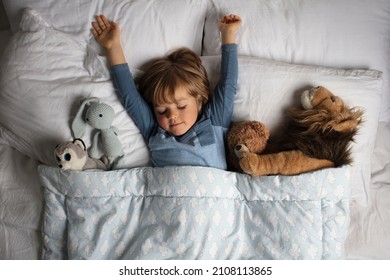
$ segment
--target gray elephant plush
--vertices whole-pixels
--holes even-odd
[[[115,113],[111,106],[101,101],[101,99],[95,97],[91,97],[83,100],[72,124],[72,130],[75,138],[80,138],[84,135],[87,125],[89,125],[98,130],[95,134],[90,148],[89,153],[92,158],[100,158],[98,145],[102,146],[104,155],[108,158],[110,165],[116,164],[119,159],[123,156],[123,151],[121,143],[118,137],[118,130],[112,125],[115,115]]]

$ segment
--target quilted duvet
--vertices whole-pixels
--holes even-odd
[[[44,189],[45,203],[43,230],[43,247],[42,258],[47,259],[337,259],[344,258],[344,245],[349,218],[349,171],[347,167],[326,169],[297,176],[276,176],[256,177],[204,167],[176,167],[154,168],[148,167],[109,171],[63,171],[57,168],[40,165],[39,172]]]

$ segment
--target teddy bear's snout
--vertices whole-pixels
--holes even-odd
[[[239,159],[244,157],[249,153],[249,149],[245,146],[247,145],[241,144],[237,144],[235,147],[235,153],[236,155]]]

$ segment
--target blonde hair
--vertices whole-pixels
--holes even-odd
[[[189,49],[185,48],[180,48],[161,58],[154,60],[147,65],[145,71],[139,80],[139,89],[146,101],[154,105],[162,104],[172,102],[174,98],[174,92],[177,87],[184,87],[192,97],[196,98],[203,106],[209,101],[209,82],[207,73],[201,62],[201,60],[199,56]]]

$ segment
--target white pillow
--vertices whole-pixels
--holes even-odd
[[[265,58],[297,64],[314,65],[354,69],[376,69],[383,72],[384,97],[381,106],[381,121],[390,121],[390,0],[331,0],[325,1],[277,0],[269,1],[259,0],[255,1],[219,0],[212,0],[213,5],[209,10],[206,20],[203,47],[203,55],[214,55],[219,54],[219,34],[216,22],[222,15],[233,13],[240,15],[243,20],[243,25],[238,34],[239,54]]]
[[[15,34],[19,29],[19,24],[24,8],[30,8],[37,11],[54,29],[67,33],[78,40],[90,43],[98,47],[91,33],[91,21],[95,20],[96,15],[104,14],[111,20],[115,21],[121,26],[123,47],[129,64],[133,67],[138,67],[150,59],[164,54],[172,48],[187,46],[197,53],[201,54],[204,20],[207,8],[207,0],[188,1],[176,0],[165,1],[161,0],[154,1],[144,0],[130,1],[126,0],[106,1],[97,0],[87,1],[30,0],[4,0],[3,4],[10,21],[11,29]]]
[[[246,120],[258,120],[270,127],[271,135],[278,135],[278,126],[283,122],[285,110],[294,104],[298,104],[303,90],[319,85],[325,86],[336,95],[340,96],[350,107],[359,106],[365,110],[364,118],[365,122],[361,127],[356,138],[356,142],[352,147],[354,164],[351,169],[351,181],[352,197],[362,205],[366,204],[371,172],[371,155],[373,151],[379,116],[378,108],[380,105],[382,89],[382,73],[375,70],[347,70],[288,64],[265,59],[250,57],[239,57],[239,72],[238,91],[235,99],[233,121]],[[203,62],[210,75],[211,83],[215,85],[218,75],[220,60],[219,56],[203,57]]]

